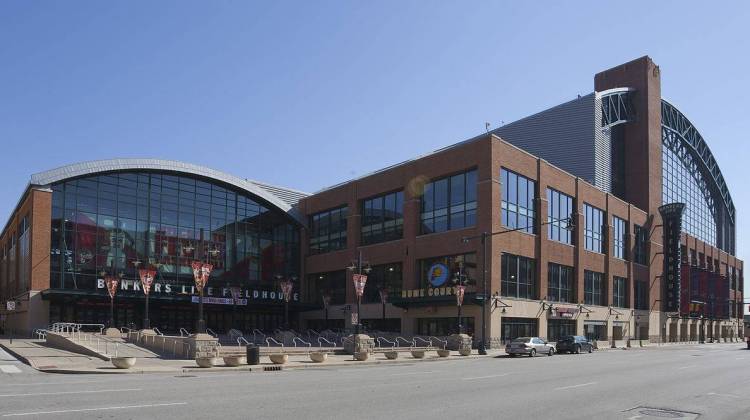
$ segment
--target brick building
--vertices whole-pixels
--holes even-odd
[[[659,341],[690,341],[741,336],[743,262],[736,258],[736,213],[720,169],[699,132],[677,108],[661,98],[659,67],[644,57],[595,75],[594,92],[454,145],[312,194],[249,182],[211,170],[177,162],[131,160],[75,165],[35,175],[0,237],[0,298],[19,303],[14,313],[4,313],[6,324],[25,331],[58,320],[106,321],[109,297],[101,286],[101,271],[120,271],[130,287],[121,288],[116,324],[138,323],[142,316],[134,260],[158,268],[162,286],[150,319],[167,330],[194,324],[189,263],[199,246],[212,251],[218,271],[211,276],[212,295],[224,299],[231,287],[240,287],[245,300],[239,308],[219,299],[208,306],[208,327],[225,332],[229,327],[271,329],[282,325],[278,278],[293,278],[295,291],[289,323],[297,329],[351,328],[357,319],[368,329],[436,336],[458,331],[457,286],[465,286],[461,325],[465,331],[493,346],[520,335],[538,335],[553,340],[563,334],[581,334],[597,340],[649,339]],[[351,265],[360,255],[368,272],[360,313],[356,311]]]

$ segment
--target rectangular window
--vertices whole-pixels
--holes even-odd
[[[329,304],[344,304],[346,300],[346,288],[347,274],[345,270],[332,272],[309,274],[305,286],[305,298],[306,302],[314,304],[323,305],[323,297],[330,299]]]
[[[536,299],[536,273],[535,260],[530,258],[503,253],[501,260],[502,267],[501,270],[501,296],[529,299]]]
[[[623,260],[627,259],[626,249],[627,235],[627,222],[624,220],[616,216],[613,216],[613,256],[616,258],[623,259]]]
[[[502,317],[502,342],[507,343],[518,337],[533,337],[538,336],[538,320],[535,318],[524,318]]]
[[[425,234],[445,231],[473,226],[476,224],[476,194],[477,170],[472,170],[467,172],[439,179],[426,184],[421,199],[421,233]]]
[[[591,305],[598,305],[602,306],[605,305],[603,289],[604,284],[603,279],[604,275],[601,273],[585,270],[584,273],[584,303]]]
[[[403,191],[399,191],[363,200],[362,205],[361,240],[363,245],[371,244],[399,239],[403,238]]]
[[[377,265],[371,267],[365,287],[362,299],[362,303],[381,303],[380,290],[386,290],[389,296],[400,296],[402,288],[402,264],[400,263]]]
[[[585,226],[584,231],[584,235],[585,249],[593,252],[602,253],[603,249],[604,236],[603,233],[603,211],[597,208],[584,203]]]
[[[572,217],[574,213],[573,198],[556,190],[547,188],[548,212],[547,213],[548,239],[572,245],[573,241],[572,226],[569,225],[569,221]]]
[[[548,268],[548,300],[559,302],[575,302],[575,297],[573,287],[573,269],[574,268],[553,263],[549,263]]]
[[[635,239],[634,254],[634,262],[643,265],[648,265],[648,251],[647,247],[648,239],[648,233],[647,229],[643,227],[638,225],[634,225],[634,235]]]
[[[555,319],[549,319],[548,322],[547,341],[551,342],[556,341],[560,338],[564,336],[571,335],[577,335],[577,323],[575,320]]]
[[[345,249],[347,245],[347,226],[348,206],[342,207],[314,214],[310,218],[310,254],[318,254],[336,250]]]
[[[520,229],[528,233],[535,233],[535,225],[536,219],[535,210],[536,182],[506,169],[502,167],[501,171],[502,199],[501,203],[502,213],[502,225],[510,229]]]
[[[613,306],[618,307],[624,308],[628,307],[627,296],[627,280],[626,278],[614,276],[613,279]]]

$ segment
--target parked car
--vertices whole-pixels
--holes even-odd
[[[556,343],[556,350],[561,353],[563,352],[572,353],[578,354],[582,352],[586,352],[591,353],[594,348],[594,344],[590,341],[584,336],[562,336]]]
[[[539,337],[521,337],[513,340],[507,344],[505,349],[506,353],[512,357],[520,354],[527,355],[532,357],[538,354],[545,354],[551,357],[555,352],[555,347]]]

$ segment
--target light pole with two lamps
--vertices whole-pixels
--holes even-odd
[[[370,264],[363,260],[361,251],[359,250],[357,260],[352,261],[351,265],[347,267],[348,270],[353,272],[352,279],[357,299],[357,312],[355,328],[355,334],[360,334],[361,318],[360,320],[361,306],[361,300],[367,280],[367,275],[371,270]]]

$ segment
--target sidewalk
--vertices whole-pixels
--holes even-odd
[[[48,347],[41,340],[14,339],[12,344],[6,339],[0,339],[0,346],[39,371],[51,373],[90,374],[179,373],[202,372],[223,372],[238,371],[255,372],[353,366],[369,366],[385,364],[410,364],[422,362],[475,359],[500,356],[506,354],[501,350],[489,350],[487,356],[481,356],[475,353],[469,356],[458,356],[458,352],[453,352],[449,358],[440,358],[435,351],[428,352],[424,359],[414,359],[408,351],[400,353],[397,360],[387,360],[382,353],[375,353],[366,361],[355,361],[351,355],[341,355],[329,354],[326,363],[313,363],[307,355],[289,355],[289,361],[282,365],[273,364],[266,355],[261,356],[261,363],[257,365],[244,365],[236,367],[223,366],[223,361],[219,357],[219,365],[211,368],[199,368],[194,360],[181,360],[146,358],[138,358],[135,367],[126,370],[114,368],[110,363],[97,358]]]

